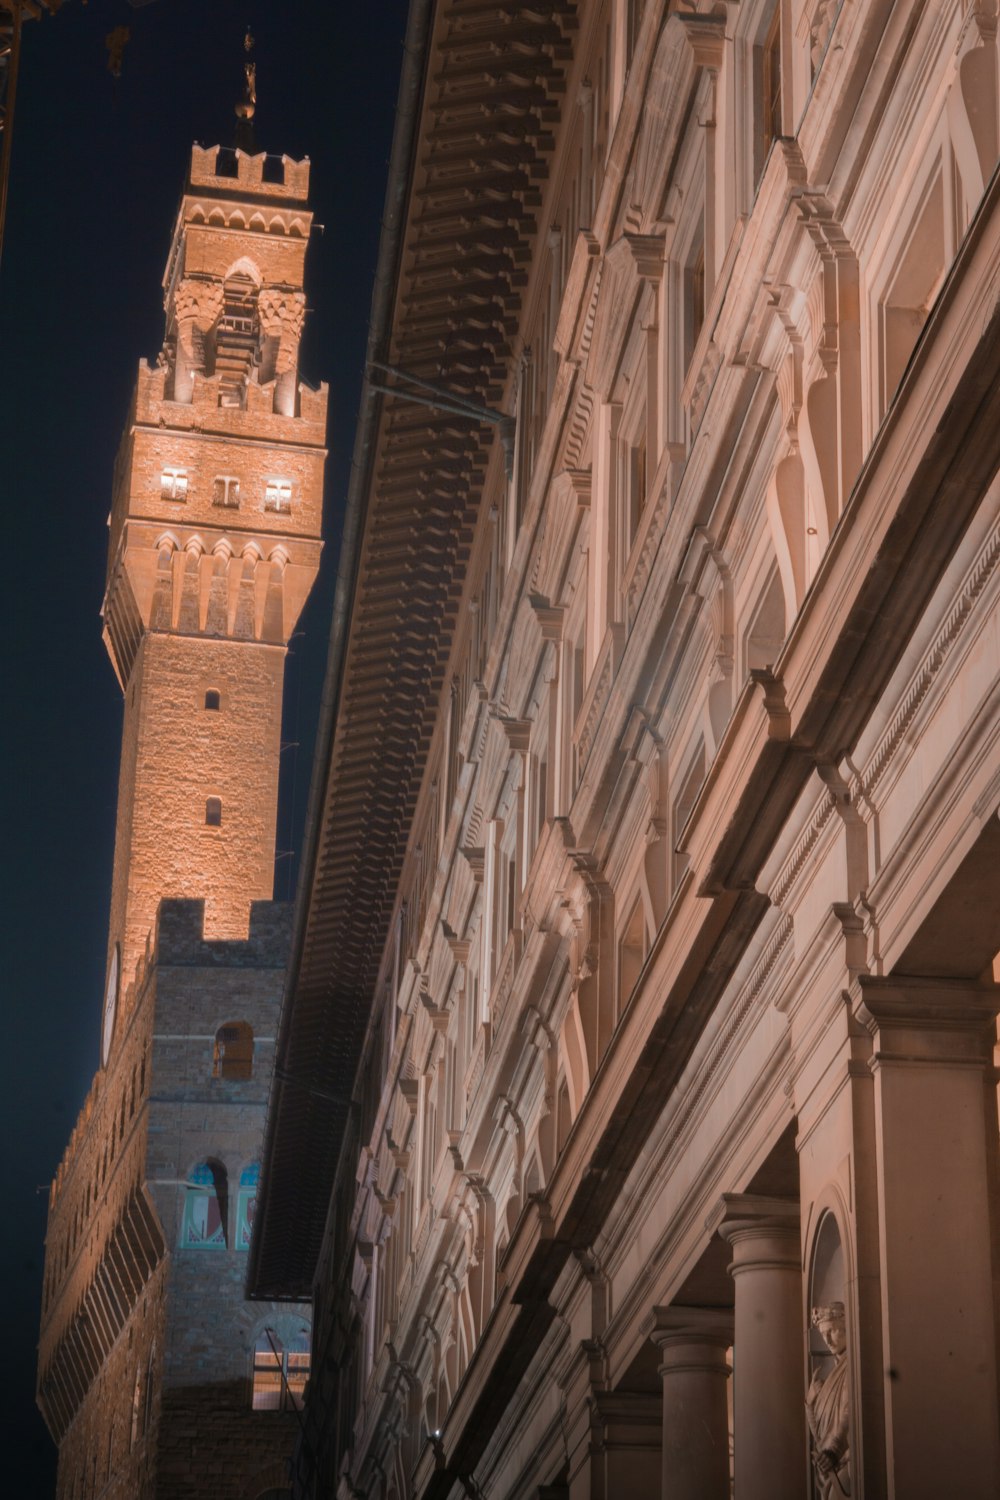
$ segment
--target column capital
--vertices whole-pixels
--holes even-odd
[[[643,1331],[662,1351],[671,1346],[701,1344],[727,1350],[733,1343],[734,1331],[734,1313],[732,1308],[672,1305],[654,1308],[643,1324]]]
[[[800,1226],[800,1213],[798,1201],[749,1193],[723,1195],[706,1221],[706,1229],[719,1232],[731,1245],[739,1236],[763,1234],[794,1237],[797,1245]]]
[[[875,1051],[870,1064],[874,1068],[885,1062],[940,1063],[980,1065],[991,1059],[996,1015],[1000,1012],[1000,986],[983,986],[977,982],[951,978],[892,976],[884,977],[861,974],[858,981],[862,996],[855,1006],[855,1015],[875,1040]]]

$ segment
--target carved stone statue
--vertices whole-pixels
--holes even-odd
[[[839,1301],[813,1308],[811,1318],[834,1357],[833,1365],[824,1375],[818,1371],[812,1378],[806,1397],[807,1418],[812,1442],[812,1459],[816,1484],[816,1494],[823,1500],[831,1500],[851,1494],[849,1459],[849,1382],[844,1304]]]

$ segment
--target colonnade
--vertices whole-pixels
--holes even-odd
[[[819,1125],[801,1201],[749,1193],[724,1194],[708,1224],[729,1245],[729,1287],[716,1280],[719,1306],[656,1306],[644,1328],[658,1349],[663,1409],[658,1433],[634,1429],[632,1455],[623,1414],[603,1440],[616,1448],[615,1474],[638,1494],[683,1500],[826,1500],[844,1493],[886,1500],[934,1500],[960,1492],[965,1500],[993,1500],[1000,1491],[1000,1404],[998,1400],[998,1132],[996,1074],[993,1057],[1000,989],[960,979],[861,978],[852,1031],[871,1038],[864,1062],[845,1051],[841,1078],[825,1097],[824,1111],[841,1124],[824,1139]],[[814,1273],[818,1231],[825,1211],[815,1177],[841,1146],[847,1153],[850,1202],[837,1228],[839,1285],[821,1284]],[[834,1453],[818,1464],[816,1394],[835,1369],[821,1422],[841,1422]],[[579,1470],[568,1491],[573,1500],[613,1493],[606,1476],[598,1487]],[[817,1356],[831,1313],[840,1318],[840,1350]],[[659,1437],[660,1483],[651,1476]],[[854,1139],[843,1140],[843,1121],[853,1121]],[[832,1305],[812,1310],[817,1295]],[[810,1351],[810,1315],[816,1334]]]

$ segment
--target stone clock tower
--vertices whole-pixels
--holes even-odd
[[[39,1367],[39,1403],[60,1450],[59,1496],[248,1496],[282,1494],[310,1353],[305,1310],[242,1301],[243,1268],[253,1222],[259,1150],[288,939],[289,912],[272,901],[284,652],[318,567],[327,394],[298,380],[298,351],[305,310],[302,272],[310,230],[308,162],[195,146],[164,277],[166,333],[156,364],[142,363],[115,469],[104,618],[105,638],[125,701],[106,987],[101,1024],[101,1065],[51,1190]]]

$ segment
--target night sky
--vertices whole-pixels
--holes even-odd
[[[112,467],[139,359],[155,357],[162,338],[161,278],[191,142],[232,144],[247,23],[257,39],[257,148],[313,159],[312,208],[326,232],[314,234],[306,268],[310,308],[301,372],[331,386],[323,571],[288,661],[284,739],[301,747],[285,750],[278,841],[276,895],[290,895],[308,785],[336,564],[336,536],[347,483],[405,24],[406,0],[158,0],[133,10],[125,0],[67,0],[60,14],[25,26],[8,214],[0,275],[0,428],[3,576],[8,641],[3,662],[3,856],[2,1067],[4,1227],[0,1242],[7,1322],[2,1347],[5,1486],[40,1498],[54,1494],[54,1450],[33,1404],[47,1188],[98,1063],[121,720],[121,696],[102,643],[100,619]],[[119,80],[106,71],[105,35],[121,23],[132,28]]]

